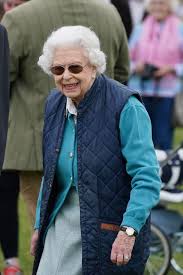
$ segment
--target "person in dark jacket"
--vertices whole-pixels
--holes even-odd
[[[5,275],[13,275],[17,274],[21,275],[22,273],[20,266],[18,251],[18,206],[19,184],[19,176],[17,172],[13,170],[9,171],[3,170],[0,176],[0,220],[3,221],[0,228],[0,243],[5,264],[2,274]],[[27,0],[0,0],[0,22],[6,11],[7,12],[25,2]],[[4,104],[4,100],[1,100],[1,103]]]
[[[126,31],[127,35],[128,39],[129,38],[132,32],[133,26],[133,24],[131,12],[128,0],[111,0],[110,2],[116,7],[120,15]]]
[[[65,26],[52,33],[44,45],[43,53],[38,62],[44,71],[53,77],[57,88],[51,92],[47,99],[44,119],[43,142],[43,164],[44,172],[37,206],[35,228],[31,243],[31,252],[35,257],[33,275],[46,275],[55,274],[70,275],[113,274],[120,275],[127,274],[132,275],[143,274],[148,255],[149,239],[150,235],[149,226],[150,209],[158,202],[160,186],[159,169],[152,141],[150,120],[138,93],[117,82],[103,75],[106,67],[106,56],[100,49],[99,39],[93,31],[83,26]]]
[[[8,40],[6,31],[4,27],[0,25],[0,171],[1,171],[4,158],[6,140],[8,123],[9,103],[9,51]]]

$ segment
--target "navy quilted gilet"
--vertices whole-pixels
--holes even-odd
[[[121,147],[119,135],[119,123],[121,111],[129,97],[134,94],[140,99],[138,94],[117,82],[104,76],[99,76],[78,107],[77,126],[78,184],[78,188],[80,203],[80,218],[82,241],[82,265],[83,275],[110,275],[114,274],[118,275],[127,274],[132,275],[139,274],[143,274],[144,266],[148,256],[149,230],[149,221],[144,225],[137,238],[133,251],[132,258],[128,264],[120,267],[113,264],[110,259],[111,246],[118,232],[102,230],[100,227],[102,222],[120,225],[130,197],[131,185],[131,179],[126,170],[126,162],[121,153]],[[43,249],[42,238],[48,224],[49,216],[52,210],[56,191],[55,171],[60,145],[62,141],[65,119],[66,98],[58,91],[54,91],[48,98],[46,108],[43,141],[44,181],[43,194],[44,200],[41,207],[41,217],[40,238],[35,261],[33,275],[35,275]]]

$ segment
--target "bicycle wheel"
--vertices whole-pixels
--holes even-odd
[[[183,232],[176,232],[172,237],[172,254],[171,265],[175,271],[179,273],[179,274],[183,274],[183,241]]]
[[[166,235],[160,228],[153,224],[151,224],[151,234],[150,251],[150,255],[146,265],[145,273],[143,274],[148,275],[162,275],[166,274],[170,266],[171,254],[171,246],[169,240]]]

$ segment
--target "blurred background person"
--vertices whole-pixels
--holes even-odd
[[[172,118],[175,95],[181,91],[181,78],[183,75],[183,25],[179,18],[174,14],[174,6],[175,2],[171,0],[149,0],[147,3],[147,9],[149,14],[141,25],[136,26],[132,34],[130,41],[131,70],[132,74],[129,83],[129,87],[140,90],[143,96],[143,100],[152,122],[153,138],[155,147],[160,149],[167,150],[172,148],[173,133]]]
[[[49,92],[54,86],[54,82],[49,76],[45,75],[37,65],[38,58],[40,55],[44,41],[53,30],[63,25],[76,25],[80,24],[93,28],[100,38],[102,49],[107,56],[108,63],[107,68],[107,75],[123,83],[127,82],[129,75],[129,59],[127,38],[126,33],[117,10],[112,6],[97,0],[77,0],[73,1],[69,0],[32,0],[6,13],[3,18],[2,23],[7,28],[10,47],[10,70],[11,92],[11,103],[8,134],[6,151],[4,165],[4,170],[15,170],[19,172],[20,178],[20,189],[28,207],[29,213],[32,221],[34,221],[37,198],[40,186],[42,171],[42,137],[43,113],[45,100]]]
[[[131,34],[133,26],[131,13],[129,4],[128,0],[101,0],[107,4],[113,4],[116,8],[118,10],[119,14],[120,15],[126,31],[127,37],[129,38]]]
[[[126,31],[128,39],[130,37],[132,30],[133,26],[131,12],[128,0],[106,0],[109,2],[114,5],[117,9],[120,15]]]
[[[4,0],[4,6],[3,4],[4,8],[5,12],[6,12],[20,5],[21,4],[22,4],[27,1],[29,0]]]
[[[4,14],[4,13],[14,8],[28,0],[0,0],[0,22],[2,18]]]
[[[17,171],[3,171],[0,177],[0,220],[3,221],[0,228],[0,241],[1,247],[5,261],[5,267],[3,271],[3,275],[13,275],[18,273],[19,275],[23,274],[21,270],[20,265],[18,254],[18,206],[19,184],[19,177]],[[1,0],[0,5],[0,18],[1,20],[5,12],[9,11],[14,8],[23,3],[27,0]],[[4,104],[4,98],[1,102]]]
[[[1,169],[3,164],[5,148],[7,132],[8,124],[9,101],[9,49],[8,42],[7,33],[4,27],[0,25],[0,77],[0,175],[1,173]]]

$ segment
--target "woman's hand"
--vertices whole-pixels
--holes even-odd
[[[144,72],[145,66],[145,64],[143,63],[137,63],[135,66],[134,71],[136,74],[140,74],[140,75]]]
[[[154,73],[154,77],[159,78],[164,76],[170,73],[174,73],[175,72],[173,68],[170,66],[164,66],[162,67],[155,72]]]
[[[30,249],[30,253],[32,256],[36,256],[35,255],[37,244],[38,239],[39,235],[39,231],[37,230],[35,230],[32,236],[31,241]]]
[[[132,252],[134,245],[135,241],[135,237],[134,236],[130,237],[125,232],[119,231],[119,232],[112,246],[111,255],[111,261],[116,264],[119,265],[127,264],[131,258]]]

